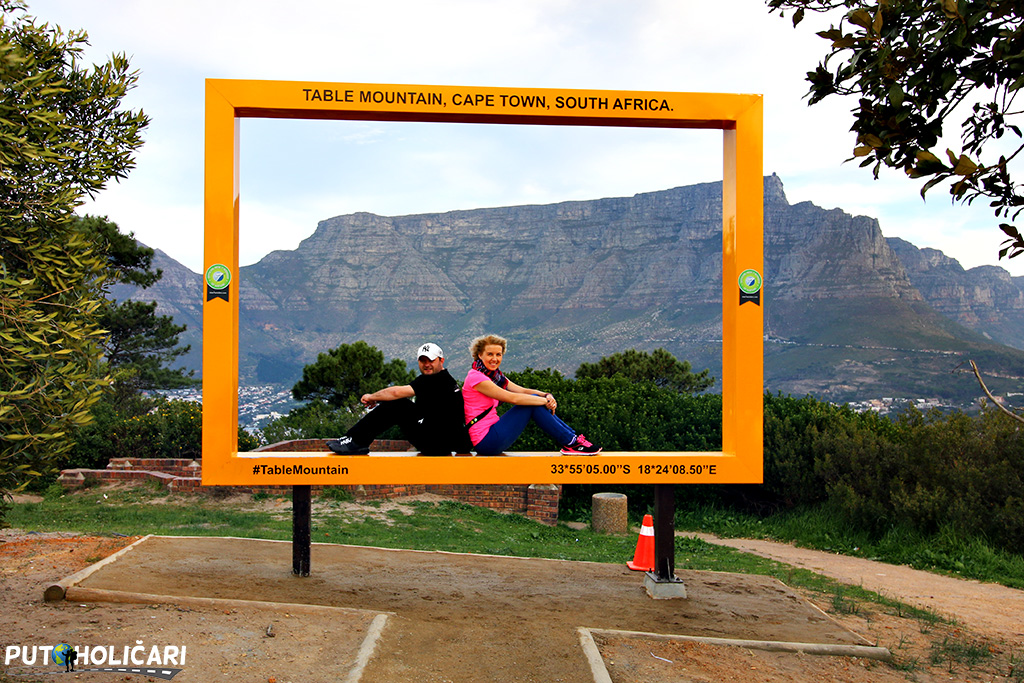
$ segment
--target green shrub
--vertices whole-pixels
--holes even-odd
[[[817,508],[853,533],[879,540],[898,527],[929,537],[943,533],[966,539],[978,538],[996,548],[1017,552],[1024,544],[1024,432],[1017,421],[995,410],[985,410],[978,416],[909,410],[895,420],[816,400],[767,394],[764,399],[764,484],[676,486],[676,508],[690,512],[712,506],[763,516],[791,510]],[[559,396],[563,417],[599,439],[602,420],[619,421],[635,433],[620,438],[611,427],[605,446],[617,450],[646,450],[654,434],[666,446],[660,450],[718,450],[720,441],[720,404],[718,397],[700,396],[675,401],[637,385],[590,387],[553,377],[549,386],[539,385],[542,378],[524,377]],[[626,493],[630,498],[630,512],[635,518],[651,508],[654,486],[567,486],[563,488],[563,516],[576,519],[589,518],[590,496],[600,490]],[[594,410],[577,410],[576,401]],[[621,401],[631,408],[624,412]]]
[[[76,434],[76,446],[63,464],[63,468],[103,469],[112,458],[200,458],[202,453],[202,408],[199,402],[157,399],[150,402],[145,413],[127,415],[120,414],[109,404],[102,403],[93,411],[97,422]],[[260,437],[239,428],[238,439],[240,451],[254,450],[262,444]]]
[[[158,423],[160,448],[163,457],[172,458],[200,458],[202,454],[201,450],[202,436],[202,403],[187,401],[169,401],[158,409],[155,419]]]
[[[569,380],[552,370],[536,371],[528,368],[525,372],[508,374],[515,384],[553,393],[559,401],[558,415],[575,430],[610,451],[719,451],[721,447],[721,398],[714,394],[691,396],[655,386],[652,382],[635,382],[622,377]],[[517,441],[514,448],[521,451],[555,451],[558,446],[532,423]]]
[[[109,457],[146,458],[162,456],[160,431],[161,421],[158,414],[152,412],[143,415],[130,417],[115,424],[112,436],[113,451]]]
[[[112,436],[115,430],[115,425],[123,419],[109,401],[102,400],[90,410],[94,421],[76,430],[74,437],[74,445],[60,464],[61,469],[81,468],[86,469],[100,469],[105,468],[113,451]]]
[[[320,497],[324,500],[339,502],[350,502],[354,500],[353,494],[348,490],[340,486],[325,486],[320,493]]]
[[[321,401],[312,401],[306,405],[292,410],[286,415],[270,422],[262,430],[263,439],[267,444],[296,439],[314,439],[335,438],[344,434],[357,420],[358,416],[346,409],[336,409]],[[402,438],[396,435],[385,434],[382,438]]]
[[[988,409],[978,416],[909,410],[894,421],[869,413],[857,414],[847,408],[828,405],[815,400],[767,396],[765,404],[765,482],[759,493],[776,503],[777,508],[823,504],[845,517],[847,523],[878,538],[899,525],[929,536],[945,529],[966,538],[980,537],[1000,548],[1018,549],[1024,541],[1024,439],[1018,423],[1002,413]]]
[[[985,410],[978,418],[956,413],[946,418],[935,413],[924,416],[918,414],[904,420],[902,425],[905,431],[903,445],[906,456],[900,476],[893,484],[892,503],[897,519],[927,533],[932,533],[947,525],[960,534],[980,536],[1000,547],[1020,548],[1024,540],[1024,439],[1018,422],[996,410]]]

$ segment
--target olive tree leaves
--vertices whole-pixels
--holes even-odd
[[[89,411],[108,382],[100,367],[102,330],[97,322],[103,302],[106,256],[79,227],[73,212],[84,196],[99,191],[110,180],[126,176],[148,120],[142,113],[122,110],[119,103],[138,78],[122,55],[85,71],[78,61],[86,35],[35,22],[19,0],[0,0],[0,497],[47,470],[72,446],[71,432],[90,420]]]

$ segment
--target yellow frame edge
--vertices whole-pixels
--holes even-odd
[[[763,286],[757,304],[740,305],[739,273],[753,269],[763,278],[763,98],[759,95],[740,94],[509,88],[207,79],[206,92],[204,274],[214,265],[224,266],[230,276],[227,299],[208,296],[209,286],[203,283],[203,484],[265,486],[313,484],[510,484],[555,483],[759,483],[763,482]],[[277,118],[602,126],[721,129],[723,133],[723,273],[722,452],[604,453],[594,458],[523,453],[521,457],[428,458],[389,453],[362,457],[337,457],[326,453],[238,452],[239,119],[244,118]],[[403,457],[398,468],[393,457]]]

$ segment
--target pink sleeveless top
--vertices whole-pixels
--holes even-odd
[[[491,426],[499,420],[496,409],[500,401],[487,397],[475,389],[476,385],[483,381],[491,381],[486,375],[472,368],[468,373],[463,386],[463,396],[465,415],[465,422],[468,423],[485,410],[492,408],[485,416],[468,429],[471,441],[475,445],[485,437]]]

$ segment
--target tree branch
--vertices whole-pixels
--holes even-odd
[[[1018,421],[1024,423],[1024,418],[1016,414],[1009,410],[996,400],[985,384],[975,363],[973,360],[968,360],[976,377],[982,389],[988,398],[1003,412]]]

